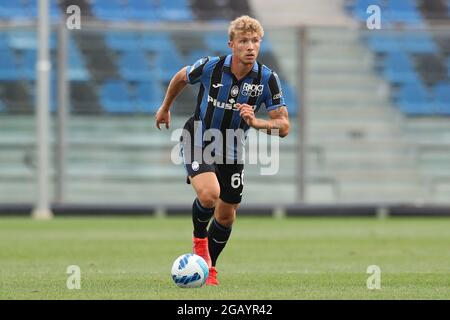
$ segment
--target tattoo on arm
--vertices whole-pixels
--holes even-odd
[[[280,107],[276,109],[269,112],[270,120],[266,121],[268,122],[268,130],[270,131],[275,129],[277,130],[281,130],[281,129],[288,124],[288,115],[286,107]]]

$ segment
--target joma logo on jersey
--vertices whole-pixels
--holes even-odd
[[[235,103],[228,103],[217,101],[217,99],[213,99],[212,97],[208,95],[208,103],[211,102],[215,108],[216,107],[226,109],[233,109],[237,110],[235,107]]]
[[[244,83],[242,90],[242,95],[245,96],[256,97],[261,95],[263,91],[264,87],[264,85],[256,85],[252,84]]]

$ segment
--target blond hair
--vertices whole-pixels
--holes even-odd
[[[238,32],[255,32],[262,38],[264,35],[264,31],[262,26],[259,21],[247,15],[244,15],[237,18],[231,22],[228,31],[229,40],[232,41]]]

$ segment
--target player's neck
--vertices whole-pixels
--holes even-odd
[[[246,76],[252,69],[253,67],[253,63],[251,64],[245,64],[241,62],[238,58],[234,58],[231,62],[231,71],[236,78],[237,79],[239,80]]]

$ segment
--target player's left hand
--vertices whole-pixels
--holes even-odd
[[[247,104],[236,104],[237,109],[240,111],[240,115],[248,125],[252,127],[256,120],[256,118],[254,112],[253,107]]]

